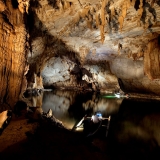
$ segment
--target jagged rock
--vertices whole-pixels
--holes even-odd
[[[47,113],[47,117],[51,117],[53,114],[51,109],[49,109]]]
[[[53,113],[52,115],[52,111],[50,108],[47,113],[43,112],[42,117],[43,118],[42,121],[45,119],[47,120],[47,123],[52,124],[50,125],[55,126],[61,128],[66,129],[61,121],[54,117]]]
[[[29,5],[30,0],[18,0],[18,5],[19,3],[18,7],[21,13],[26,13],[24,12],[28,13]]]
[[[114,88],[118,88],[118,82],[115,77],[121,79],[125,88],[129,91],[136,91],[138,92],[145,91],[158,94],[160,93],[159,80],[159,58],[158,54],[159,50],[160,20],[160,4],[158,0],[153,1],[133,0],[117,0],[87,1],[83,0],[79,1],[73,0],[71,2],[66,0],[58,1],[41,0],[23,1],[22,0],[14,1],[7,0],[5,1],[0,1],[0,65],[0,75],[1,79],[0,94],[1,96],[0,101],[6,106],[13,106],[20,96],[22,98],[26,87],[42,89],[44,84],[48,87],[51,86],[62,87],[71,86],[75,88],[85,88],[86,84],[81,82],[87,82],[88,84],[92,81],[96,81],[100,89],[107,89],[109,85]],[[80,73],[72,75],[71,72],[76,65],[82,68],[89,66],[88,68],[95,66],[99,68],[98,75],[93,74],[97,71],[92,70],[92,80]],[[26,75],[26,69],[29,63],[29,73]],[[102,67],[102,64],[107,66],[107,68]],[[97,87],[93,85],[92,89]],[[133,70],[133,65],[136,70]],[[25,78],[27,76],[27,82]],[[54,68],[52,67],[58,65]]]
[[[12,112],[7,110],[0,113],[0,129],[2,130],[4,128],[4,124],[8,124],[8,123],[11,118],[11,114],[10,113]]]
[[[8,117],[7,115],[8,111],[2,111],[4,112],[0,113],[0,129],[4,128],[3,127],[3,123],[4,124]]]
[[[110,85],[113,88],[119,88],[116,77],[125,80],[133,73],[132,66],[128,66],[127,72],[123,73],[120,68],[124,68],[125,63],[119,62],[121,67],[119,68],[119,64],[114,63],[118,58],[120,62],[123,57],[128,63],[128,58],[132,61],[136,61],[135,65],[142,62],[141,68],[143,70],[143,82],[148,78],[149,83],[154,83],[149,79],[158,77],[149,75],[156,73],[152,67],[146,69],[151,60],[151,56],[145,56],[149,54],[147,50],[148,43],[153,39],[157,40],[160,32],[159,23],[160,18],[159,11],[159,2],[157,1],[150,3],[150,1],[140,1],[120,0],[104,0],[100,2],[98,1],[87,1],[82,0],[79,2],[74,0],[70,3],[57,1],[55,4],[47,0],[43,0],[37,5],[32,7],[36,21],[34,25],[36,28],[44,33],[35,37],[31,43],[33,47],[33,59],[30,55],[29,59],[33,62],[36,59],[41,59],[41,63],[39,65],[43,64],[42,73],[44,79],[43,82],[48,85],[67,86],[73,84],[77,86],[84,80],[89,83],[96,82],[101,89],[107,89]],[[63,52],[67,58],[68,51],[75,52],[75,58],[81,67],[82,68],[86,65],[92,69],[92,79],[87,76],[83,75],[78,78],[73,77],[78,77],[80,72],[76,75],[73,76],[68,72],[66,77],[61,67],[55,68],[58,70],[56,75],[52,77],[51,74],[48,78],[49,73],[53,72],[53,68],[49,63],[53,57],[61,56]],[[130,89],[133,88],[140,91],[142,87],[150,87],[148,86],[137,86],[131,85]],[[94,73],[93,65],[99,68],[96,76]],[[103,63],[107,65],[109,61],[109,67],[104,69],[101,65]],[[55,65],[57,63],[56,59],[52,61]],[[132,80],[136,81],[136,77],[132,76]],[[158,66],[158,61],[153,65]],[[48,56],[47,61],[44,56]],[[117,67],[117,71],[112,69]],[[151,89],[146,89],[151,93]],[[47,74],[46,67],[49,72]],[[139,68],[139,65],[134,67]],[[156,75],[160,72],[157,71]],[[50,40],[48,43],[48,37]],[[78,80],[79,82],[74,82]]]

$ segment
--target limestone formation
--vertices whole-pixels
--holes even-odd
[[[55,126],[63,129],[66,129],[61,121],[54,117],[53,113],[52,115],[52,111],[50,108],[47,113],[43,113],[41,117],[43,118],[41,119],[48,121],[46,122],[52,125],[50,126],[54,126],[55,128]]]
[[[4,127],[5,122],[7,124],[11,118],[11,115],[9,115],[9,111],[7,110],[6,110],[0,113],[0,129],[3,129]]]
[[[147,46],[147,50],[145,52],[144,67],[144,71],[146,75],[147,75],[149,79],[153,80],[154,79],[160,79],[160,59],[159,55],[160,51],[160,46],[159,42],[160,38],[159,36],[157,40],[157,38],[150,41]]]
[[[1,5],[0,10],[1,10],[0,15],[0,83],[1,81],[0,90],[0,99],[1,109],[4,110],[3,105],[6,106],[13,106],[16,102],[18,99],[21,92],[22,82],[23,77],[26,64],[26,39],[27,41],[26,34],[27,36],[26,28],[23,15],[19,10],[11,1],[7,0],[8,1],[0,1]]]
[[[6,7],[3,1],[0,1],[0,12],[3,12],[6,8]]]
[[[137,70],[132,70],[132,64],[134,63],[135,67],[138,68],[137,64],[141,64],[140,68],[142,70],[140,75],[151,84],[155,85],[154,79],[158,76],[152,76],[159,74],[158,69],[156,74],[153,67],[149,64],[151,60],[150,54],[147,47],[152,40],[158,41],[159,33],[159,23],[160,19],[159,10],[159,1],[150,2],[150,1],[127,0],[109,1],[111,0],[93,1],[89,1],[85,2],[84,0],[78,1],[72,0],[72,2],[66,1],[57,1],[54,4],[52,1],[42,0],[35,6],[31,6],[32,10],[34,14],[36,21],[34,25],[39,31],[46,34],[37,35],[31,42],[32,48],[32,53],[28,60],[34,64],[34,59],[40,61],[39,65],[42,71],[44,80],[43,83],[48,85],[57,84],[63,86],[69,86],[71,83],[76,85],[77,78],[73,78],[72,74],[67,73],[67,77],[63,74],[63,70],[58,67],[59,72],[57,72],[60,76],[54,76],[49,78],[45,77],[47,73],[44,68],[48,67],[48,71],[53,69],[47,65],[52,57],[64,55],[67,57],[69,51],[75,52],[75,58],[72,59],[74,63],[78,61],[79,68],[83,68],[87,64],[92,71],[94,65],[102,69],[96,73],[99,78],[95,78],[94,72],[92,72],[92,79],[85,75],[80,76],[82,81],[85,81],[89,84],[94,82],[98,83],[99,89],[107,88],[110,84],[114,84],[112,88],[117,88],[119,83],[115,80],[114,76],[126,81],[128,77],[136,82],[137,78],[130,75],[138,75],[138,73],[133,73]],[[143,88],[151,92],[152,91],[148,85],[136,87],[134,85],[130,85],[137,90]],[[109,68],[101,67],[101,65],[104,64],[108,65],[109,61]],[[46,37],[51,37],[50,42],[46,41]],[[121,59],[127,59],[123,64]],[[122,73],[124,68],[126,68],[126,72]],[[158,60],[157,63],[153,66],[158,66]],[[56,38],[59,40],[55,43]],[[55,50],[54,46],[57,46]],[[142,80],[138,80],[142,83]],[[133,63],[128,63],[130,61]]]
[[[160,94],[160,89],[159,82],[160,78],[159,69],[159,58],[160,10],[160,2],[157,0],[147,1],[149,0],[103,0],[99,1],[95,0],[77,0],[23,0],[13,1],[9,0],[1,1],[0,2],[0,81],[2,85],[0,87],[1,103],[5,106],[13,106],[19,97],[22,97],[26,87],[32,89],[41,89],[45,86],[67,87],[72,86],[76,88],[87,88],[105,90],[111,86],[114,88],[121,87],[128,91],[153,93]],[[83,68],[89,71],[92,76],[83,74]],[[28,74],[26,69],[27,65],[29,65]]]
[[[18,0],[18,7],[21,13],[26,13],[24,12],[28,13],[29,5],[30,0]]]

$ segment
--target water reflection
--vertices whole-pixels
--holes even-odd
[[[23,95],[26,97],[22,100],[27,103],[27,106],[32,107],[37,107],[41,108],[42,107],[43,99],[43,92],[35,92],[37,93],[31,92],[27,92]]]
[[[119,111],[119,107],[122,101],[122,99],[107,99],[103,98],[97,94],[95,93],[81,93],[70,91],[63,91],[57,90],[59,91],[48,92],[44,92],[43,97],[43,101],[42,108],[44,112],[46,112],[50,109],[52,109],[54,116],[63,122],[66,127],[71,129],[75,124],[76,123],[86,114],[89,116],[98,111],[100,111],[104,117],[109,115],[114,114]]]
[[[54,91],[52,92],[44,92],[42,108],[44,112],[47,112],[50,108],[53,112],[53,115],[58,119],[63,122],[64,126],[68,128],[71,128],[73,125],[74,121],[75,121],[73,117],[70,116],[68,111],[71,104],[74,103],[74,99],[75,95],[73,92],[70,92],[70,94],[66,91]]]
[[[108,99],[97,97],[96,98],[94,94],[92,98],[92,99],[87,101],[86,103],[83,103],[83,108],[84,106],[85,110],[88,110],[90,108],[92,109],[92,113],[94,113],[98,111],[99,111],[104,115],[102,116],[107,116],[117,113],[119,109],[119,107],[123,99],[116,99],[118,98],[112,99]]]
[[[88,92],[84,93],[73,91],[59,90],[55,90],[53,91],[46,91],[41,93],[41,94],[33,96],[28,96],[26,100],[28,106],[33,107],[41,108],[44,112],[47,112],[50,108],[53,112],[53,115],[58,119],[63,122],[63,123],[67,128],[72,129],[74,125],[79,122],[86,113],[89,117],[90,116],[96,112],[100,111],[102,113],[103,117],[107,117],[110,115],[116,114],[123,99],[116,99],[118,98],[111,99],[107,99],[101,96],[97,93]]]
[[[117,159],[117,158],[125,160],[132,159],[145,159],[154,159],[157,157],[155,156],[160,156],[160,135],[159,137],[160,129],[160,101],[142,100],[128,99],[130,100],[124,100],[122,103],[118,113],[114,118],[112,116],[112,123],[110,129],[110,133],[109,137],[110,141],[110,153],[115,153],[110,157],[113,157],[113,159]]]
[[[31,100],[35,102],[30,105],[37,105],[41,104],[37,102],[42,100],[42,109],[45,113],[50,109],[52,109],[54,116],[63,122],[63,123],[67,128],[72,129],[75,124],[79,122],[84,115],[91,116],[94,112],[101,111],[104,117],[112,116],[109,131],[107,145],[107,150],[106,152],[110,160],[119,159],[125,160],[143,159],[154,159],[158,156],[160,156],[160,135],[159,137],[160,129],[160,101],[156,101],[144,99],[131,99],[133,98],[125,99],[107,99],[102,97],[98,94],[89,92],[90,93],[82,93],[70,91],[54,91],[50,92],[44,92],[41,96],[38,101],[34,98]]]

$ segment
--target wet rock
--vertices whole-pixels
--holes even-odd
[[[2,111],[4,112],[0,113],[0,129],[4,128],[3,127],[4,122],[7,120],[8,116],[7,115],[8,111]]]
[[[8,1],[0,1],[0,60],[1,58],[0,71],[1,82],[0,91],[0,101],[3,103],[9,104],[9,106],[13,107],[17,100],[18,100],[22,85],[22,78],[24,74],[24,69],[26,65],[26,55],[27,47],[26,49],[27,34],[24,22],[24,17],[17,7],[12,3],[16,2],[10,1],[6,0]]]
[[[52,126],[54,126],[60,128],[66,129],[61,121],[54,117],[53,113],[52,115],[52,111],[50,108],[47,113],[43,112],[42,115],[42,121],[44,122],[45,119],[46,121],[46,122]]]
[[[3,129],[7,126],[11,119],[12,115],[12,111],[8,110],[1,112],[0,115],[0,135],[2,133]]]
[[[51,109],[49,109],[47,113],[47,117],[51,117],[53,114]]]

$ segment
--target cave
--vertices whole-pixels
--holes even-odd
[[[80,159],[86,159],[88,158],[97,159],[99,155],[100,159],[117,159],[119,154],[120,159],[136,159],[135,153],[140,154],[142,159],[154,158],[158,154],[160,147],[158,132],[160,126],[158,120],[160,112],[158,107],[160,98],[160,32],[160,0],[154,0],[72,0],[0,0],[0,77],[1,81],[0,90],[0,159],[2,153],[2,159],[8,159],[14,156],[19,159],[38,159],[46,158],[51,159],[52,150],[53,148],[56,159],[76,159],[76,157]],[[62,131],[56,128],[46,121],[39,118],[42,113],[46,113],[51,109],[55,117],[68,125],[67,127],[74,126],[75,120],[79,120],[86,114],[90,115],[94,112],[101,111],[104,116],[112,115],[109,133],[109,138],[99,139],[94,139],[90,146],[79,134],[66,131]],[[111,97],[117,92],[130,96],[118,99],[114,97],[106,100],[106,95]],[[46,148],[45,153],[37,154],[43,151],[39,146],[43,147],[43,143]],[[22,157],[30,146],[33,146],[28,150],[29,155]],[[82,149],[83,156],[77,151]],[[47,141],[58,146],[49,145]],[[16,134],[24,135],[18,138]],[[42,139],[43,133],[47,138]],[[60,138],[60,142],[65,144],[57,144]],[[60,156],[64,151],[64,157]],[[67,139],[61,138],[66,135]],[[35,154],[33,151],[37,147]],[[10,116],[11,120],[6,119]],[[114,149],[117,154],[114,155]],[[73,151],[75,154],[69,154]],[[52,132],[54,136],[51,138]],[[77,142],[76,138],[80,138]]]

